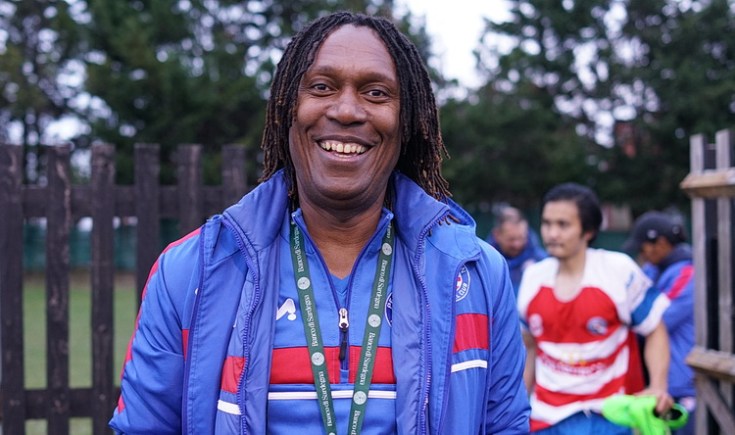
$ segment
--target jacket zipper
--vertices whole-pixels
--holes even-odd
[[[204,251],[205,231],[207,227],[207,222],[201,228],[199,236],[200,237],[199,244],[200,267],[199,274],[198,285],[195,291],[195,297],[194,306],[192,312],[192,319],[198,319],[198,312],[201,295],[203,290],[204,272]],[[185,372],[183,388],[183,392],[186,398],[185,402],[184,417],[182,420],[182,433],[187,433],[189,429],[188,395],[191,363],[191,354],[193,351],[193,346],[189,346],[187,342],[186,346],[189,350],[189,354],[185,356]],[[196,324],[195,320],[190,326],[189,339],[195,336]]]
[[[425,344],[423,351],[423,365],[425,369],[424,385],[420,392],[419,401],[421,408],[419,414],[419,420],[418,425],[420,434],[428,434],[428,429],[427,420],[429,400],[429,394],[432,376],[430,363],[431,357],[430,322],[429,302],[427,286],[423,274],[417,269],[420,259],[424,253],[425,243],[429,230],[441,220],[447,216],[450,212],[445,210],[440,213],[423,228],[419,235],[416,255],[411,263],[415,275],[420,285],[424,317],[423,328],[423,340]]]
[[[234,235],[238,248],[243,255],[249,270],[253,271],[253,296],[244,320],[245,322],[242,339],[243,355],[245,363],[238,383],[238,405],[241,411],[240,420],[240,433],[246,435],[247,431],[245,407],[246,397],[244,385],[247,377],[247,372],[250,366],[249,361],[250,349],[247,343],[246,337],[249,337],[252,324],[252,316],[256,306],[259,304],[261,295],[259,279],[260,275],[255,267],[254,263],[247,251],[245,241],[232,223],[223,218],[223,223]]]
[[[385,230],[386,225],[392,218],[392,212],[382,217],[377,229],[369,241],[361,251],[358,256],[351,272],[347,287],[346,302],[344,307],[341,305],[339,297],[335,288],[328,268],[323,258],[319,252],[315,251],[317,257],[323,269],[327,274],[327,278],[332,294],[338,315],[338,328],[340,332],[340,341],[339,350],[340,368],[343,370],[349,370],[349,308],[354,278],[354,272],[364,256],[368,248],[373,242],[379,233]],[[292,213],[292,218],[300,228],[302,233],[312,246],[316,246],[305,229],[301,219],[296,218],[301,216],[296,213]]]
[[[340,342],[339,355],[339,359],[341,363],[346,360],[347,350],[347,341],[349,324],[348,311],[346,308],[339,308],[339,322],[338,326],[340,330],[341,337]]]

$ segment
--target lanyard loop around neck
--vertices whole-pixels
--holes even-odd
[[[319,406],[326,435],[337,435],[336,420],[322,339],[310,273],[303,245],[303,237],[297,225],[292,221],[290,239],[292,261],[306,339]],[[376,356],[385,307],[387,287],[390,280],[394,242],[393,226],[390,222],[382,241],[380,253],[374,279],[358,368],[348,423],[348,434],[357,435],[361,432]]]

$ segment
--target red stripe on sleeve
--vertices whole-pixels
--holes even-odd
[[[239,381],[240,380],[245,363],[245,357],[228,356],[225,360],[222,371],[221,386],[222,390],[232,393],[236,393]]]
[[[484,314],[460,314],[455,317],[455,337],[453,351],[455,353],[470,349],[489,349],[488,316]]]
[[[182,329],[182,344],[184,359],[188,358],[187,357],[188,345],[189,332],[189,329]]]
[[[666,294],[670,300],[675,299],[683,290],[692,278],[693,272],[693,265],[687,265],[681,269],[679,276],[676,279],[670,290]]]
[[[122,380],[127,363],[132,359],[132,344],[136,333],[137,333],[140,316],[140,310],[138,311],[135,322],[134,330],[128,343],[125,359],[122,368],[120,376]],[[187,240],[200,234],[201,228],[200,227],[181,238],[171,243],[162,251],[161,255],[172,248],[181,244]],[[156,260],[152,266],[141,294],[141,301],[145,299],[147,293],[148,285],[152,276],[157,272],[159,265],[160,254],[158,259]],[[118,412],[122,412],[125,407],[121,392],[118,401]],[[184,340],[184,356],[186,356],[186,346],[188,342],[188,330],[187,333],[187,339]]]

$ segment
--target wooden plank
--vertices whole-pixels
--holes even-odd
[[[686,363],[696,372],[714,378],[731,383],[735,383],[735,355],[721,351],[709,349],[699,346],[695,346],[686,358]]]
[[[735,197],[735,168],[727,168],[716,170],[709,170],[696,174],[689,174],[680,184],[680,188],[691,197],[706,198]]]
[[[115,153],[113,145],[97,144],[92,147],[91,209],[93,218],[91,265],[92,319],[92,387],[89,404],[92,414],[92,426],[94,435],[109,434],[108,422],[114,405],[113,388],[114,353],[113,336],[113,300],[115,266],[114,259],[114,230],[113,226],[114,212]]]
[[[1,333],[0,390],[2,394],[0,410],[2,421],[2,434],[25,434],[25,419],[26,397],[24,387],[23,310],[22,276],[23,264],[23,217],[22,200],[23,158],[22,147],[2,144],[0,148],[0,223],[0,259],[0,313]]]
[[[703,376],[695,376],[695,382],[698,393],[697,411],[704,411],[701,413],[697,412],[695,433],[703,433],[699,427],[700,420],[704,420],[706,417],[700,419],[700,415],[706,416],[709,409],[709,414],[714,418],[719,427],[718,433],[725,434],[735,434],[735,417],[732,407],[726,403],[718,390],[709,379]]]
[[[708,302],[708,296],[707,279],[708,275],[706,233],[706,200],[695,196],[692,199],[692,209],[691,213],[692,231],[693,264],[696,271],[694,278],[695,291],[694,298],[695,341],[696,345],[705,348],[708,344],[710,334],[708,328],[707,310]],[[704,135],[699,134],[690,137],[690,176],[700,175],[705,169],[705,156],[706,140]],[[698,406],[695,412],[696,416],[695,424],[696,433],[705,434],[709,433],[709,420],[706,406]],[[702,396],[697,394],[700,401]]]
[[[224,145],[222,151],[222,209],[239,201],[243,195],[247,192],[247,180],[245,168],[246,156],[246,151],[243,146],[233,145]]]
[[[24,218],[42,218],[46,216],[46,210],[45,197],[47,196],[46,187],[32,186],[25,185],[22,189],[21,195]],[[114,189],[114,205],[115,215],[122,218],[136,216],[136,211],[139,204],[136,198],[135,186],[117,185]],[[176,186],[158,186],[159,197],[158,201],[160,218],[179,219],[178,190]],[[72,190],[72,221],[91,215],[91,186],[85,185],[73,185]],[[203,207],[205,216],[219,212],[230,203],[223,201],[223,186],[202,186]],[[237,189],[233,188],[233,192]]]
[[[69,433],[69,282],[70,265],[69,236],[71,226],[71,188],[70,149],[68,145],[47,148],[47,229],[46,252],[46,293],[47,331],[47,378],[49,394],[47,408],[48,434],[53,435],[65,435]]]
[[[700,198],[693,198],[691,215],[692,225],[692,236],[693,262],[694,268],[697,272],[694,276],[695,292],[694,296],[695,308],[694,314],[695,320],[695,343],[700,346],[706,346],[708,338],[706,315],[707,299],[707,276],[706,249],[705,208],[705,200]],[[690,143],[690,156],[691,174],[701,173],[704,169],[704,155],[705,139],[703,135],[691,136]]]
[[[733,255],[733,234],[732,227],[733,223],[732,200],[728,197],[717,198],[717,216],[718,224],[717,228],[718,240],[718,294],[719,308],[718,312],[719,326],[719,350],[732,354],[734,350],[733,345],[733,293],[733,270],[735,270],[735,259]],[[731,148],[733,143],[732,130],[722,130],[717,133],[715,137],[717,169],[721,171],[729,170],[732,174],[731,180],[733,181],[733,196],[735,196],[735,168],[732,167],[733,161]],[[726,403],[731,409],[735,401],[732,384],[722,383],[720,389]]]
[[[201,158],[202,149],[201,145],[193,144],[179,145],[177,153],[178,166],[177,171],[177,179],[179,211],[179,235],[182,236],[192,231],[200,226],[204,223],[204,218],[202,206],[203,202]]]
[[[24,413],[19,413],[22,417],[24,414],[26,419],[45,419],[46,415],[46,404],[48,401],[48,391],[45,389],[31,389],[25,391],[25,408]],[[92,399],[92,388],[71,388],[69,391],[69,405],[71,417],[92,417],[92,409],[89,404]],[[120,392],[119,387],[113,387],[113,397],[119,396]],[[5,399],[3,391],[0,391],[0,403]],[[108,414],[108,420],[111,415],[111,410]],[[12,433],[21,433],[19,428],[19,432]]]
[[[159,146],[155,144],[135,144],[135,196],[136,200],[135,215],[137,219],[136,232],[136,288],[138,292],[138,307],[140,304],[144,288],[151,268],[161,250],[160,243],[161,238],[160,231],[161,223],[159,181],[160,168],[159,153]]]

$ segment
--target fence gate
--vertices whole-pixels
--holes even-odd
[[[113,218],[136,217],[136,283],[138,302],[149,271],[160,250],[160,232],[161,218],[178,219],[180,234],[185,234],[202,224],[207,216],[219,212],[236,201],[247,191],[244,147],[233,145],[222,148],[222,186],[203,186],[201,165],[202,147],[198,145],[180,145],[177,150],[177,186],[159,185],[159,146],[141,143],[135,147],[135,185],[115,185],[115,154],[113,145],[98,144],[92,147],[91,184],[72,185],[69,145],[42,148],[48,160],[44,186],[23,184],[23,147],[0,144],[0,322],[2,326],[0,370],[0,419],[4,435],[24,435],[26,419],[46,419],[49,434],[68,434],[70,417],[91,417],[94,434],[110,434],[108,424],[119,392],[114,383],[120,374],[113,373],[113,293],[114,279]],[[23,314],[23,226],[25,218],[46,218],[46,284],[47,342],[46,347],[47,385],[45,389],[26,389],[24,383]],[[82,217],[91,217],[93,221],[91,252],[91,296],[92,386],[88,388],[72,388],[69,384],[69,290],[70,274],[69,235],[73,222]]]
[[[681,182],[681,187],[692,199],[692,241],[694,253],[695,281],[695,314],[696,344],[686,361],[694,369],[697,392],[696,434],[735,434],[735,399],[733,387],[735,383],[735,309],[733,302],[735,295],[735,212],[735,172],[732,129],[717,132],[714,144],[709,143],[703,135],[693,136],[690,141],[691,151],[691,173]]]

